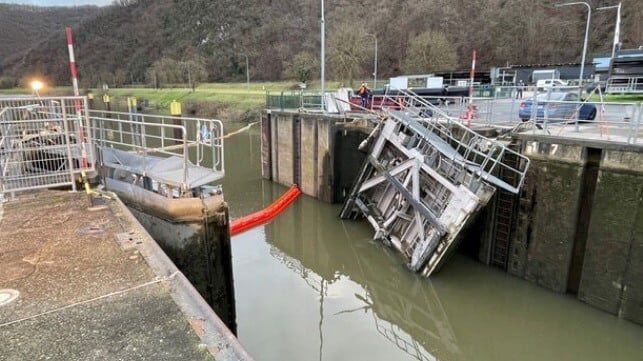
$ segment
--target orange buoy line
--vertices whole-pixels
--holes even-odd
[[[297,185],[292,185],[289,189],[270,205],[262,210],[258,211],[234,220],[230,224],[230,235],[234,235],[250,228],[266,222],[281,212],[301,194],[301,192]]]

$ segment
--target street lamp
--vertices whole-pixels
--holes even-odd
[[[367,34],[369,33],[365,34],[368,36],[372,36],[374,40],[374,70],[373,74],[374,78],[374,82],[373,89],[377,88],[377,78],[378,58],[378,46],[377,37],[373,34]]]
[[[620,1],[618,5],[617,5],[602,7],[597,8],[596,10],[606,10],[608,9],[617,8],[617,16],[615,28],[614,33],[614,38],[611,56],[612,60],[614,58],[617,45],[619,43],[620,29],[620,25],[621,3]]]
[[[589,28],[591,19],[591,9],[590,5],[586,2],[571,2],[569,3],[555,4],[555,7],[558,7],[574,5],[585,5],[587,8],[587,17],[585,34],[582,55],[580,71],[579,78],[579,98],[582,94],[582,89],[583,91],[582,85],[583,81],[584,69],[586,55],[588,39]]]
[[[39,92],[43,87],[44,86],[43,82],[42,82],[38,80],[33,80],[30,84],[32,89],[36,96],[39,96]]]
[[[324,0],[321,0],[321,50],[320,54],[321,70],[321,103],[322,111],[326,110],[325,109],[325,101],[324,97],[325,89],[325,28],[324,5]]]
[[[245,53],[241,53],[239,54],[245,57],[246,71],[246,80],[247,90],[249,90],[249,64],[248,57]]]

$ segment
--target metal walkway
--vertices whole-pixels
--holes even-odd
[[[374,237],[398,250],[411,270],[428,276],[438,269],[459,238],[461,232],[493,195],[497,187],[516,194],[523,183],[529,163],[529,159],[510,149],[509,144],[483,137],[462,124],[460,120],[446,115],[438,108],[410,91],[401,91],[388,95],[387,103],[396,105],[382,110],[387,118],[377,126],[367,141],[370,146],[368,156],[339,215],[346,220],[364,216],[375,229]]]
[[[152,183],[179,190],[180,195],[190,190],[222,179],[225,173],[224,164],[223,131],[222,122],[218,120],[164,116],[130,113],[92,111],[90,115],[91,130],[101,156],[100,161],[101,165],[117,171],[122,171],[133,176],[132,181],[136,182],[143,179],[143,186],[148,189],[152,189]]]

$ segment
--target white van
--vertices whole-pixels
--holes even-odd
[[[541,91],[548,88],[555,87],[563,87],[568,85],[567,83],[559,79],[540,79],[542,80],[538,80],[536,84],[537,90]]]

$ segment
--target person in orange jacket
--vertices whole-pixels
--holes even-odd
[[[357,93],[361,98],[361,105],[363,108],[367,108],[368,102],[368,96],[370,92],[370,90],[368,87],[367,83],[362,83],[362,84],[358,90]]]

